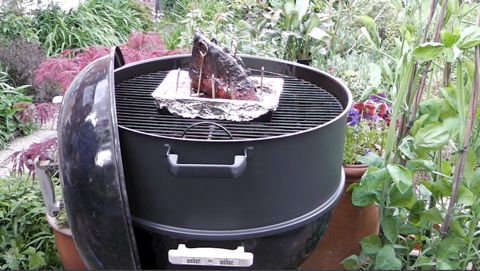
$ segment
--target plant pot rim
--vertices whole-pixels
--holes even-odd
[[[359,168],[357,169],[364,168],[368,168],[368,165],[364,164],[343,164],[343,167],[346,168]]]
[[[52,229],[53,229],[65,235],[72,236],[72,233],[70,228],[66,227],[60,228],[58,225],[58,221],[56,217],[53,217],[47,214],[46,215],[48,223]]]
[[[361,178],[367,170],[368,166],[365,164],[346,164],[348,165],[343,165],[343,166],[346,176],[347,183],[352,183],[356,182],[361,179]]]

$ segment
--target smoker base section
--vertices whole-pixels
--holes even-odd
[[[258,238],[239,240],[227,240],[223,241],[219,240],[212,241],[206,240],[197,240],[177,238],[150,232],[135,226],[135,235],[139,251],[142,269],[207,269],[211,270],[218,269],[294,269],[301,265],[310,254],[318,242],[325,231],[330,217],[330,211],[328,213],[307,224],[286,232],[264,237]],[[172,264],[169,260],[169,251],[178,249],[184,245],[188,248],[215,248],[233,250],[243,247],[245,253],[253,253],[253,264],[248,267],[240,267],[232,266],[234,262],[227,259],[223,261],[219,261],[220,265],[215,266],[203,265],[195,265],[195,261],[204,262],[194,258],[190,259],[189,265]],[[214,259],[216,255],[210,255]]]

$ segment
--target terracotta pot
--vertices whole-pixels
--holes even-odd
[[[336,207],[333,209],[332,216],[327,229],[323,236],[309,258],[303,263],[300,269],[327,269],[334,270],[343,269],[341,263],[344,259],[353,254],[359,255],[361,248],[359,242],[362,238],[369,235],[378,233],[379,229],[378,207],[374,205],[363,207],[354,206],[351,202],[351,192],[345,191]],[[367,165],[345,165],[344,168],[346,176],[346,181],[345,190],[351,184],[358,181],[367,169]]]
[[[70,228],[60,228],[58,227],[56,218],[47,215],[47,220],[54,233],[55,241],[57,250],[64,269],[77,270],[85,270],[87,269],[80,256],[76,248],[72,236]]]

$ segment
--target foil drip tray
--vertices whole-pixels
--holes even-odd
[[[187,118],[215,119],[235,121],[249,121],[260,117],[276,109],[279,103],[280,96],[283,89],[284,80],[281,78],[263,77],[263,87],[261,87],[261,76],[250,76],[249,79],[257,89],[257,96],[260,101],[238,100],[211,98],[200,96],[195,96],[196,90],[191,89],[191,82],[188,71],[182,70],[171,70],[161,83],[151,95],[155,100],[156,104],[159,109],[166,109],[172,114],[178,115]]]

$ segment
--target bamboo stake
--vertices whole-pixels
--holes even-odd
[[[407,135],[410,130],[417,113],[426,84],[427,77],[430,71],[431,61],[428,61],[425,65],[418,85],[413,100],[408,121],[406,117],[404,122],[409,122],[401,128],[404,129],[400,138],[402,138]],[[443,26],[443,22],[445,17],[446,9],[447,4],[448,0],[442,0],[442,7],[434,30],[433,41],[437,43],[440,37],[440,32]],[[436,8],[437,0],[432,0],[430,7],[429,18],[428,16],[426,23],[428,27],[432,20]],[[422,38],[422,42],[426,41],[427,34],[428,32],[428,28],[426,28]]]
[[[468,109],[468,113],[463,141],[460,152],[459,159],[454,171],[452,189],[447,211],[445,218],[440,231],[443,237],[447,235],[456,203],[463,173],[465,165],[466,156],[468,152],[470,140],[472,135],[473,129],[475,123],[478,104],[479,88],[480,82],[479,78],[480,54],[480,46],[475,46],[475,63],[474,76],[470,101]],[[477,25],[480,26],[480,15],[477,16]],[[461,84],[464,82],[457,82],[457,84]]]
[[[421,40],[421,44],[426,42],[431,23],[435,14],[437,3],[438,5],[438,0],[431,0],[429,9],[429,13],[425,20],[425,26]],[[397,142],[399,142],[408,132],[410,128],[411,123],[406,123],[409,122],[410,117],[407,112],[406,112],[401,115],[400,121],[399,128],[397,132]],[[415,79],[418,69],[418,63],[415,63],[411,74],[411,80],[407,91],[406,100],[408,104],[412,104],[411,97]],[[400,164],[404,165],[405,161],[402,159],[400,159]]]
[[[443,86],[447,87],[450,81],[450,76],[452,71],[452,67],[451,63],[447,62],[446,62],[444,66],[443,77]]]
[[[439,0],[432,0],[430,4],[429,14],[430,15],[426,18],[424,31],[421,42],[423,43],[427,41],[426,40],[428,35],[428,31],[429,29],[435,13],[437,2]]]
[[[415,119],[421,99],[423,93],[426,85],[426,82],[432,61],[428,61],[425,65],[421,77],[414,99],[410,119]],[[433,42],[438,42],[440,37],[440,32],[443,26],[443,22],[445,17],[446,9],[447,4],[448,0],[442,0],[442,5],[441,9],[435,29],[433,37]]]

